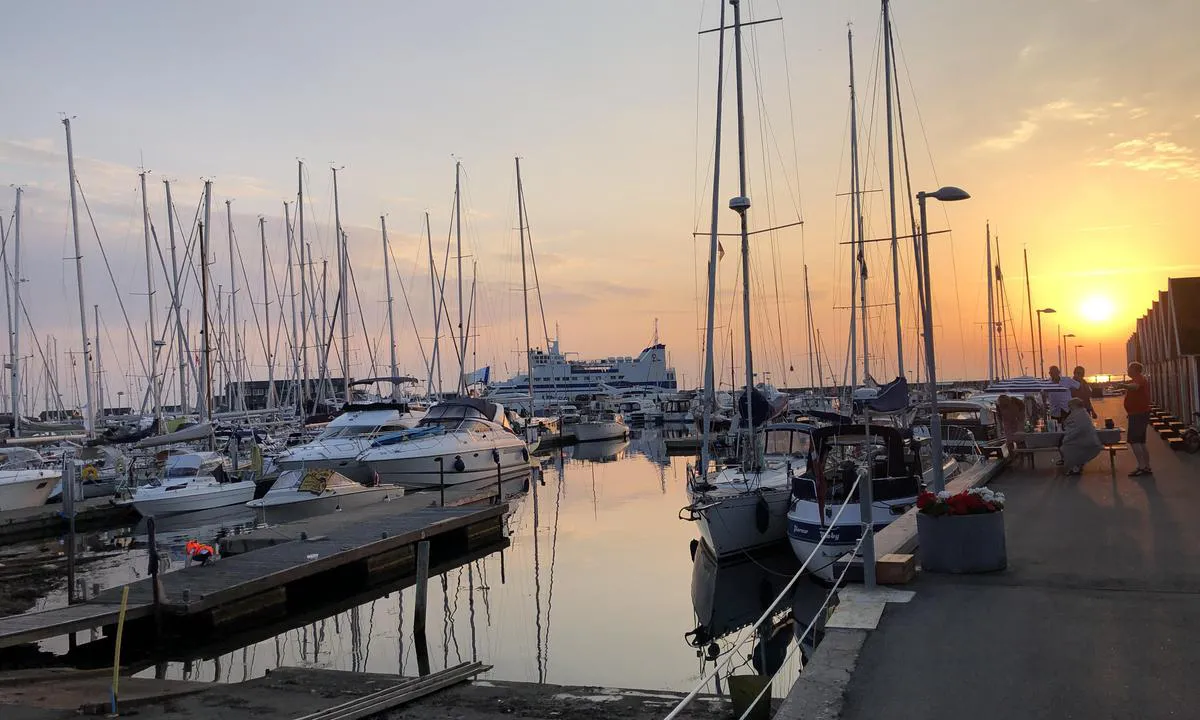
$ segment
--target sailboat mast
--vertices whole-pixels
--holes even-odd
[[[95,366],[96,400],[98,408],[99,417],[103,418],[105,404],[103,374],[101,355],[100,326],[100,321],[99,308],[98,304],[94,304],[95,349]]]
[[[521,257],[522,281],[522,292],[526,349],[526,364],[529,399],[529,412],[526,424],[526,442],[532,442],[533,438],[528,431],[535,413],[535,404],[534,400],[535,388],[532,367],[532,354],[528,294],[528,284],[526,254],[526,236],[525,207],[519,157],[514,157],[517,188],[518,220]]]
[[[232,343],[231,362],[232,370],[229,374],[229,410],[234,412],[244,410],[244,392],[242,372],[242,347],[240,339],[240,329],[236,298],[237,292],[236,271],[238,255],[232,221],[231,200],[226,200],[227,232],[229,247],[230,281],[229,301],[230,305],[230,321],[232,325]]]
[[[143,225],[145,252],[147,300],[149,325],[148,340],[148,355],[149,373],[148,378],[154,418],[157,425],[161,420],[161,398],[157,378],[157,347],[154,336],[156,326],[155,313],[154,286],[152,256],[152,244],[146,185],[146,171],[142,170],[139,174],[140,186],[142,198]],[[97,346],[97,357],[100,350]],[[99,410],[103,413],[103,406]]]
[[[204,221],[199,229],[201,276],[201,291],[202,307],[201,334],[203,343],[199,382],[201,420],[205,422],[211,421],[212,414],[210,326],[208,308],[208,300],[210,280],[209,273],[209,236],[211,225],[211,180],[206,180],[204,186]]]
[[[341,373],[345,391],[344,400],[348,405],[351,398],[350,381],[349,336],[348,257],[345,235],[340,222],[340,211],[337,178],[337,168],[333,168],[333,186],[336,238],[336,243],[339,253],[338,262],[340,318],[342,332],[341,345]]]
[[[435,396],[434,387],[434,369],[437,368],[437,393],[440,394],[442,389],[440,347],[440,310],[436,264],[433,250],[430,220],[428,210],[424,213],[430,269],[431,298],[434,322],[433,326],[434,332],[433,345],[428,372],[427,391],[431,399]]]
[[[189,406],[187,384],[188,367],[188,341],[181,315],[180,280],[175,234],[174,209],[169,179],[163,179],[166,198],[169,242],[172,268],[172,311],[176,324],[178,366],[179,378],[179,404],[181,413],[187,414]]]
[[[392,307],[395,301],[391,295],[391,247],[388,243],[388,218],[379,215],[379,228],[383,230],[383,272],[388,288],[388,347],[391,351],[391,378],[400,377],[400,367],[396,363],[396,319],[392,314]],[[397,395],[394,388],[391,395]]]
[[[11,348],[11,403],[12,423],[11,430],[13,438],[20,437],[20,373],[19,369],[20,357],[20,328],[21,310],[20,287],[21,283],[20,266],[21,210],[22,187],[16,187],[15,194],[13,242],[13,281],[12,304],[10,308]]]
[[[705,360],[703,381],[702,416],[702,434],[700,460],[700,474],[702,478],[707,476],[710,455],[709,440],[711,433],[712,415],[715,410],[715,394],[716,390],[714,346],[715,342],[715,303],[717,275],[717,264],[719,260],[719,241],[718,230],[721,205],[720,183],[721,171],[721,139],[722,135],[726,5],[722,2],[721,7],[718,38],[719,48],[718,53],[713,178],[708,266],[705,331]]]
[[[82,351],[86,378],[91,362],[86,317],[86,306],[84,294],[83,271],[77,207],[77,186],[71,133],[70,118],[63,118],[66,140],[69,177],[71,218],[75,255],[76,274]],[[90,439],[95,433],[95,409],[93,405],[93,397],[92,384],[89,379],[85,384],[86,409],[83,414],[85,433]]]
[[[1027,248],[1023,248],[1023,253],[1026,293],[1027,293],[1027,304],[1031,345],[1031,354],[1033,355],[1032,372],[1037,372],[1038,364],[1038,357],[1037,353],[1038,349],[1034,334],[1034,322],[1033,318],[1034,312],[1032,305],[1031,287],[1029,273]]]
[[[858,286],[859,308],[861,318],[863,377],[865,383],[870,376],[867,294],[867,275],[865,261],[865,242],[862,201],[861,174],[858,153],[857,102],[855,80],[852,31],[848,30],[849,69],[850,73],[850,134],[852,173],[852,206],[853,210],[852,231],[856,233],[857,245],[854,264],[859,280]]]
[[[988,345],[988,378],[989,382],[996,380],[996,360],[995,341],[996,329],[994,299],[994,282],[992,268],[992,246],[989,221],[986,226],[986,246],[988,310],[987,321]]]
[[[300,379],[301,390],[299,402],[302,408],[306,407],[309,394],[309,370],[308,329],[309,325],[308,304],[309,295],[307,277],[311,254],[306,254],[306,245],[304,233],[303,161],[298,159],[297,225],[298,229],[297,243],[299,251],[300,299],[300,334],[296,341],[299,346],[302,367]]]
[[[807,350],[809,373],[809,382],[810,388],[815,388],[816,373],[814,373],[814,341],[810,290],[809,286],[808,267],[806,263],[803,267],[806,326],[806,334]],[[816,363],[816,370],[819,370],[819,363]]]
[[[270,295],[268,283],[267,246],[265,236],[265,217],[259,216],[259,222],[262,268],[264,319],[265,349],[268,379],[267,392],[264,407],[268,409],[275,407],[276,403],[276,396],[274,378],[274,360],[270,320]]]
[[[299,406],[300,395],[299,391],[300,383],[300,362],[299,355],[300,341],[298,335],[298,311],[295,292],[294,246],[295,240],[291,220],[289,203],[284,201],[285,232],[287,249],[287,291],[289,299],[291,319],[291,347],[292,375],[293,381],[290,402]]]
[[[882,0],[884,70],[886,91],[885,98],[889,200],[890,212],[891,249],[893,280],[893,295],[897,352],[898,377],[905,377],[900,292],[900,280],[896,190],[894,153],[892,59],[891,44],[890,0]]]
[[[462,256],[461,196],[461,162],[456,160],[455,167],[455,223],[456,237],[458,309],[458,319],[459,341],[458,345],[459,359],[459,370],[458,393],[465,395],[466,391],[466,340],[464,320],[463,289]]]
[[[745,139],[744,100],[740,6],[741,0],[730,0],[734,16],[735,67],[739,177],[739,196],[730,200],[730,207],[739,214],[742,264],[744,341],[745,347],[745,380],[746,421],[748,435],[747,468],[758,469],[758,444],[755,438],[751,396],[754,386],[753,358],[751,339],[750,271],[748,218],[746,213],[752,204],[748,196]]]

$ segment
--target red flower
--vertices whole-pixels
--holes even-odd
[[[929,506],[937,502],[936,494],[928,491],[919,493],[917,500],[917,508],[923,510]]]

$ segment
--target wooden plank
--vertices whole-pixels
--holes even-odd
[[[505,504],[478,508],[424,508],[404,514],[370,518],[364,522],[354,522],[352,517],[347,517],[341,528],[333,531],[323,540],[296,541],[220,560],[208,566],[196,566],[162,575],[164,610],[177,614],[189,614],[212,609],[226,603],[263,592],[427,539],[490,522],[499,525],[506,510]],[[130,585],[130,601],[147,602],[151,601],[152,587],[147,579]],[[114,588],[97,595],[97,602],[110,602],[119,596],[120,588]]]
[[[120,605],[108,603],[84,603],[37,612],[0,618],[0,648],[9,647],[78,631],[116,624]],[[126,618],[132,620],[150,616],[152,609],[148,604],[131,604],[127,607]]]

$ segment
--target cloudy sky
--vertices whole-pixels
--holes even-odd
[[[5,2],[0,51],[8,71],[1,85],[0,182],[25,187],[21,292],[42,350],[25,335],[22,352],[40,375],[47,336],[56,337],[64,395],[72,396],[67,353],[80,347],[61,113],[72,116],[78,176],[96,225],[81,211],[86,303],[101,306],[101,351],[110,392],[145,385],[131,335],[145,348],[147,311],[138,168],[147,168],[151,217],[165,256],[168,233],[162,180],[172,179],[183,252],[205,177],[214,180],[213,281],[227,290],[231,275],[223,203],[232,199],[234,233],[251,287],[238,295],[252,375],[266,376],[259,324],[265,316],[257,219],[264,215],[272,276],[269,315],[277,332],[286,266],[282,202],[296,199],[296,160],[307,163],[306,232],[317,261],[334,258],[331,167],[338,167],[341,211],[358,288],[350,320],[353,375],[387,362],[380,214],[385,214],[397,264],[396,312],[401,370],[423,377],[433,322],[422,216],[429,210],[436,256],[444,256],[457,158],[464,164],[464,285],[476,278],[473,361],[504,377],[516,370],[523,346],[513,157],[520,154],[548,332],[581,356],[634,355],[658,332],[689,385],[698,377],[702,269],[709,215],[716,46],[717,2],[355,2],[65,3]],[[1200,6],[1189,0],[1151,0],[1136,7],[1115,0],[985,3],[893,2],[906,144],[913,190],[960,184],[973,199],[931,210],[932,247],[939,364],[945,377],[980,377],[986,373],[985,225],[998,237],[1006,284],[1012,369],[1032,367],[1021,255],[1028,251],[1034,306],[1058,309],[1045,328],[1046,355],[1055,359],[1057,326],[1076,335],[1082,364],[1117,370],[1132,323],[1170,276],[1195,275],[1200,264],[1185,221],[1200,184],[1200,68],[1193,42]],[[756,366],[778,384],[808,382],[803,276],[807,263],[824,375],[841,377],[846,360],[849,287],[849,106],[846,30],[854,29],[866,236],[889,234],[878,2],[747,2],[747,19],[785,18],[746,31],[747,144],[752,229],[805,223],[754,237],[751,252]],[[883,380],[897,372],[890,259],[886,242],[869,246],[869,366]],[[728,237],[720,267],[719,362],[728,376],[731,355],[741,355],[736,238]],[[914,372],[916,338],[910,250],[900,254],[906,370]],[[736,194],[732,85],[728,85],[721,203]],[[156,270],[158,324],[167,323],[165,277]],[[193,283],[184,298],[197,333],[200,303]],[[723,209],[720,232],[736,232],[736,215]],[[0,200],[7,225],[14,204],[8,191]],[[900,196],[900,227],[909,225],[907,200]]]

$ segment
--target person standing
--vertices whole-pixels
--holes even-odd
[[[1079,389],[1079,383],[1073,379],[1063,377],[1058,366],[1052,365],[1048,371],[1051,382],[1062,387],[1066,391],[1052,391],[1047,393],[1051,419],[1061,423],[1069,413],[1069,403],[1074,392]]]
[[[1082,402],[1084,408],[1092,419],[1098,418],[1092,403],[1092,388],[1085,378],[1085,368],[1082,366],[1076,366],[1073,371],[1073,375],[1072,379],[1077,383],[1079,387],[1071,392],[1072,397],[1078,399]]]
[[[1152,474],[1146,442],[1147,430],[1149,425],[1151,405],[1150,385],[1142,364],[1134,361],[1128,367],[1129,382],[1123,385],[1126,391],[1124,399],[1124,408],[1128,416],[1127,439],[1137,463],[1136,469],[1128,475],[1134,477]]]

